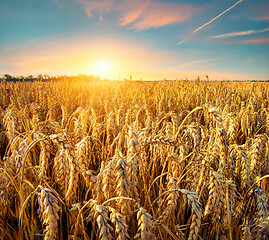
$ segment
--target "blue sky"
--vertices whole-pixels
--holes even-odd
[[[0,75],[8,74],[15,75],[36,75],[40,74],[59,75],[93,74],[112,79],[127,78],[130,74],[136,79],[176,79],[195,78],[199,75],[203,79],[207,74],[212,79],[269,79],[269,2],[265,0],[224,0],[220,1],[214,0],[179,0],[175,1],[135,0],[27,0],[1,0],[0,5],[0,27],[1,31],[0,44]]]

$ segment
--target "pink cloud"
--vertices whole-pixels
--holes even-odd
[[[132,7],[130,10],[126,9],[128,13],[126,13],[124,17],[119,21],[121,21],[119,25],[124,26],[133,22],[137,20],[141,15],[145,9],[150,3],[150,0],[143,2],[142,3],[137,5],[136,7]]]
[[[268,21],[269,19],[269,3],[267,2],[266,4],[262,4],[256,7],[255,11],[256,9],[256,12],[255,17],[252,19],[257,20]]]
[[[261,38],[255,39],[249,39],[241,41],[241,43],[250,43],[254,44],[265,43],[269,43],[269,37],[265,38]]]
[[[77,0],[84,5],[88,17],[92,17],[92,13],[95,11],[99,12],[102,19],[103,13],[111,12],[115,12],[119,15],[120,19],[119,25],[124,26],[129,25],[131,29],[144,30],[144,29],[155,28],[163,26],[170,24],[182,22],[190,18],[190,16],[197,12],[197,8],[189,4],[183,4],[167,2],[155,2],[152,0],[138,0],[134,1],[122,0],[107,0],[99,1],[95,0],[91,1],[87,0]]]
[[[263,37],[265,38],[250,39],[242,40],[234,41],[230,41],[226,43],[228,44],[256,44],[269,43],[269,37]]]
[[[184,5],[172,3],[156,2],[152,2],[149,4],[147,4],[145,8],[141,11],[139,16],[137,16],[135,20],[131,21],[134,12],[126,12],[123,19],[129,19],[128,23],[131,24],[131,28],[140,30],[159,27],[170,24],[182,22],[188,19],[193,13],[196,9],[192,6],[188,5]],[[127,25],[122,22],[121,25]]]
[[[266,16],[258,17],[257,16],[256,20],[269,20],[269,15],[264,15]]]

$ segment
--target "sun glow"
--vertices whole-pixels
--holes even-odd
[[[95,62],[93,65],[93,73],[96,75],[100,76],[102,78],[110,78],[112,73],[112,65],[109,61],[103,60],[102,60]]]

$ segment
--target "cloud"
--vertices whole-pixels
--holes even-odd
[[[254,9],[256,12],[255,17],[251,19],[255,20],[268,21],[269,19],[269,4],[268,0],[266,4],[265,2],[261,4],[260,4]]]
[[[254,34],[261,33],[269,31],[269,28],[264,28],[266,29],[258,30],[251,30],[245,31],[235,32],[229,33],[213,36],[209,37],[211,38],[215,38],[213,39],[220,38],[225,38],[239,36]]]
[[[139,4],[135,7],[132,8],[134,9],[127,10],[126,8],[126,13],[124,13],[125,16],[121,18],[119,25],[124,26],[133,22],[137,20],[143,13],[146,8],[150,3],[150,1],[145,1],[143,4],[143,2]]]
[[[121,19],[123,20],[119,25],[128,25],[125,23],[131,24],[131,28],[134,29],[142,30],[151,28],[155,28],[163,26],[170,24],[177,23],[185,21],[190,18],[194,11],[196,11],[194,7],[189,5],[185,5],[172,3],[156,2],[148,2],[147,4],[143,5],[135,11],[136,15],[135,16],[134,11],[123,13],[126,15]]]
[[[109,12],[110,10],[113,6],[113,1],[96,1],[78,0],[78,2],[82,3],[84,5],[86,13],[88,17],[92,17],[92,12],[94,11],[98,11],[100,13],[101,17],[104,12]]]
[[[269,19],[269,15],[265,15],[265,16],[254,18],[257,20],[263,20],[268,21]]]
[[[221,59],[219,58],[212,58],[208,59],[197,60],[189,62],[188,62],[182,65],[185,67],[200,64],[198,65],[205,63],[215,61]]]
[[[242,40],[234,41],[230,41],[226,43],[228,44],[258,44],[269,43],[269,37],[263,37],[265,38],[250,39]]]
[[[188,4],[183,4],[168,2],[155,2],[152,0],[138,0],[134,1],[124,0],[107,0],[99,1],[95,0],[91,1],[83,0],[77,0],[84,5],[88,17],[92,17],[93,12],[95,11],[99,12],[101,18],[103,15],[103,13],[114,12],[118,14],[119,18],[119,26],[128,26],[132,29],[142,30],[151,28],[155,28],[171,24],[185,21],[191,17],[198,9],[192,5]]]

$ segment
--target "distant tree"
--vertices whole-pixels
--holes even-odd
[[[30,76],[26,77],[26,80],[31,81],[33,81],[35,79],[32,75],[28,75]]]
[[[4,77],[6,81],[12,81],[13,79],[13,77],[11,75],[7,74],[5,74]]]

